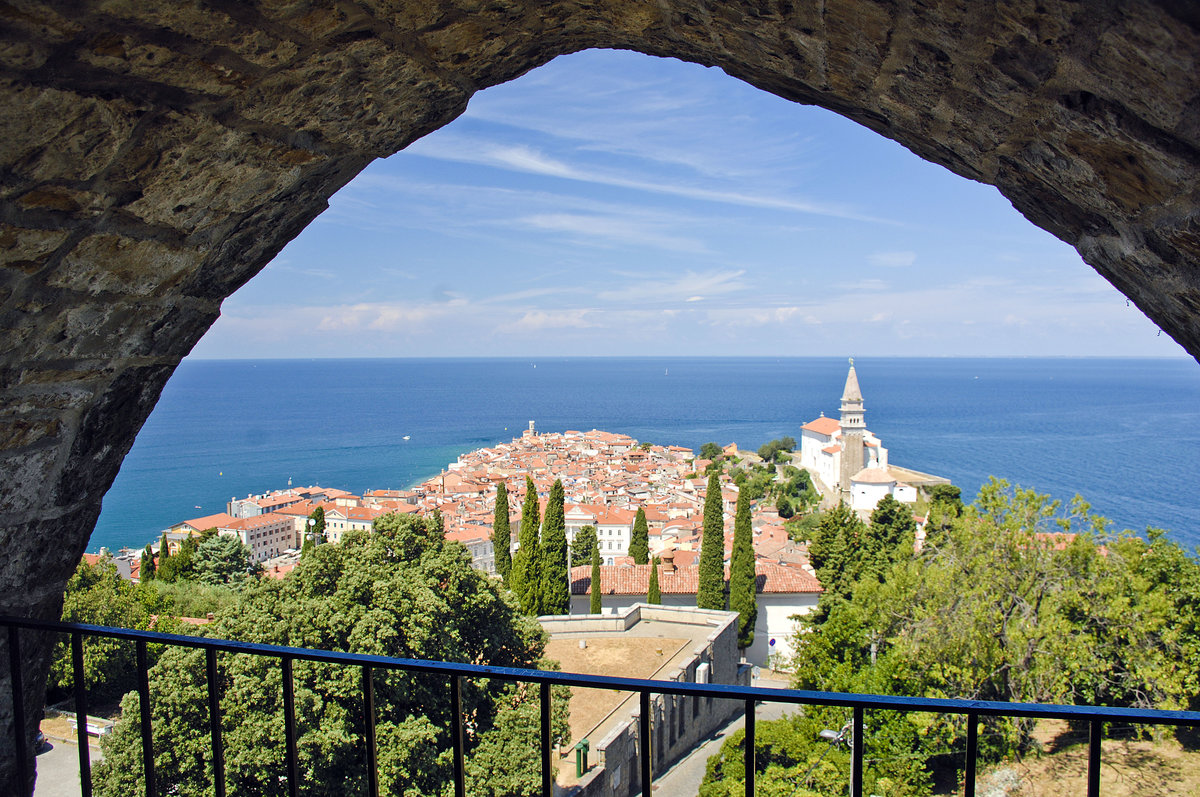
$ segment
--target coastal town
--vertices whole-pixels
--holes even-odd
[[[313,538],[314,513],[323,514],[324,530],[316,542],[337,543],[350,531],[370,531],[376,518],[389,513],[442,515],[446,538],[463,544],[476,568],[494,574],[493,521],[498,484],[507,486],[514,550],[528,475],[543,506],[555,479],[564,486],[567,539],[572,543],[583,528],[592,527],[601,558],[601,588],[607,610],[620,611],[646,598],[650,565],[636,565],[628,553],[638,508],[645,514],[651,555],[661,559],[660,586],[664,605],[695,605],[708,468],[714,461],[686,447],[641,442],[627,435],[600,430],[539,432],[532,420],[526,430],[510,442],[466,452],[437,475],[407,489],[373,488],[358,493],[322,486],[294,487],[229,500],[223,513],[181,520],[166,528],[152,549],[157,556],[164,543],[170,556],[186,539],[211,529],[239,539],[268,577],[281,577],[297,565],[304,540]],[[805,471],[817,495],[813,505],[830,506],[842,501],[866,518],[885,494],[915,509],[922,489],[948,480],[889,464],[888,449],[865,427],[862,397],[855,369],[851,363],[837,420],[823,414],[802,426],[794,450],[779,452],[780,462]],[[760,500],[751,507],[760,611],[754,647],[746,652],[748,661],[763,664],[788,655],[794,616],[814,609],[821,589],[807,555],[806,541],[792,538],[776,505]],[[738,470],[766,464],[758,454],[729,443],[717,455],[730,465],[721,478],[721,501],[725,523],[725,562],[729,562],[739,487],[733,478]],[[591,570],[585,565],[572,569],[572,613],[587,613]],[[115,557],[121,572],[138,581],[141,550],[124,550]]]

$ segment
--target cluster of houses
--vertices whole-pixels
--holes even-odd
[[[162,537],[172,554],[187,537],[210,529],[239,538],[270,576],[278,577],[294,567],[305,539],[314,535],[312,515],[320,507],[326,522],[322,542],[338,543],[349,530],[369,531],[376,517],[388,513],[428,514],[437,509],[444,519],[446,537],[464,544],[478,569],[495,573],[492,529],[498,484],[506,484],[514,549],[528,476],[543,508],[554,480],[562,480],[566,495],[565,518],[569,542],[586,526],[594,527],[602,564],[600,589],[605,606],[615,612],[646,598],[650,565],[635,565],[628,554],[638,508],[644,512],[648,524],[651,555],[661,557],[660,587],[665,605],[694,605],[709,463],[689,448],[642,443],[626,435],[597,430],[539,433],[533,422],[513,441],[465,453],[438,475],[407,490],[375,488],[356,495],[343,490],[312,486],[231,499],[223,513],[186,520],[169,527]],[[911,503],[929,479],[943,480],[889,466],[885,447],[862,425],[862,401],[851,365],[839,422],[823,416],[802,427],[801,450],[792,455],[794,463],[807,468],[827,500],[843,500],[867,514],[885,493]],[[766,663],[771,656],[787,656],[794,616],[813,609],[821,590],[802,543],[791,540],[776,510],[764,501],[753,509],[752,524],[757,563],[760,614],[751,662]],[[732,547],[732,523],[738,497],[738,486],[726,478],[721,487],[727,563]],[[590,566],[572,569],[573,611],[586,612],[591,583]],[[730,444],[723,453],[752,461],[757,457]],[[130,552],[123,567],[136,579],[137,552]]]

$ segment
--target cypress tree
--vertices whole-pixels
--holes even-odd
[[[744,649],[750,647],[753,643],[757,612],[755,557],[753,548],[751,516],[747,494],[743,491],[739,493],[734,526],[734,538],[730,569],[729,592],[730,610],[739,612],[738,631],[738,645]]]
[[[549,615],[569,614],[570,609],[570,591],[568,561],[568,549],[565,522],[565,493],[561,480],[556,480],[551,489],[543,519],[540,549],[540,599],[537,613]]]
[[[170,555],[166,532],[164,532],[161,537],[160,541],[159,564],[160,568],[162,564]]]
[[[591,558],[590,597],[590,603],[589,614],[602,614],[601,591],[601,581],[600,556],[598,548],[593,548]]]
[[[509,508],[506,485],[502,480],[498,485],[494,514],[492,541],[494,553],[495,570],[506,585],[509,583],[512,566],[511,543],[512,543],[509,516]]]
[[[632,537],[629,549],[629,555],[634,559],[634,563],[640,565],[648,564],[649,558],[649,547],[648,526],[643,507],[638,507],[632,531]]]
[[[154,555],[150,544],[147,544],[141,554],[139,570],[139,577],[141,582],[153,581],[155,577],[155,564]]]
[[[538,535],[540,512],[536,486],[531,478],[527,474],[525,499],[523,504],[521,525],[518,534],[518,548],[510,576],[510,587],[517,596],[522,613],[536,613],[539,602],[539,592],[540,580]]]
[[[724,533],[721,489],[716,471],[709,474],[705,500],[698,579],[697,608],[723,610],[725,606],[724,585]]]
[[[662,604],[658,570],[660,563],[660,558],[656,556],[652,559],[648,588],[647,603],[657,605]]]

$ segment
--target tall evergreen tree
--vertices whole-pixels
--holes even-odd
[[[755,556],[753,548],[751,516],[748,496],[744,493],[739,493],[734,526],[734,536],[730,567],[729,594],[730,610],[739,612],[738,631],[738,645],[744,649],[750,647],[753,643],[757,612]]]
[[[648,526],[643,508],[639,506],[637,510],[632,532],[632,537],[629,549],[629,554],[633,559],[635,564],[642,565],[647,564],[649,560],[649,545]]]
[[[319,544],[324,541],[326,526],[325,512],[323,506],[317,506],[308,517],[315,522],[307,525],[306,533],[311,535],[314,544]]]
[[[154,555],[150,544],[147,544],[144,549],[141,555],[139,567],[139,578],[142,583],[155,579],[155,564]]]
[[[571,543],[571,568],[589,564],[592,557],[592,551],[598,547],[596,529],[594,525],[585,525],[577,530]]]
[[[716,471],[709,474],[705,500],[698,579],[697,608],[721,610],[725,608],[724,583],[724,533],[721,488]]]
[[[512,566],[511,543],[512,543],[509,516],[509,507],[506,484],[502,480],[498,485],[494,513],[492,541],[494,553],[495,570],[506,585],[509,583]]]
[[[659,557],[655,556],[651,563],[647,599],[647,603],[657,605],[662,604],[658,570],[660,563]]]
[[[601,561],[598,548],[593,548],[591,558],[590,591],[590,603],[589,614],[602,614],[601,585]]]
[[[518,549],[513,561],[513,566],[510,577],[510,587],[517,597],[522,611],[527,614],[535,613],[539,602],[540,573],[539,562],[539,532],[540,510],[536,486],[531,478],[527,474],[525,498],[523,503],[521,525],[518,531]]]
[[[568,549],[565,522],[565,494],[561,480],[556,480],[551,489],[543,519],[540,548],[540,598],[537,613],[549,615],[569,614],[570,609],[570,590],[568,560]]]

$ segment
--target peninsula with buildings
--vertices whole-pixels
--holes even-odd
[[[210,529],[239,539],[268,576],[280,577],[296,565],[304,540],[311,535],[313,514],[320,510],[324,520],[323,542],[337,543],[350,531],[370,531],[375,518],[385,514],[442,514],[446,537],[466,547],[476,568],[494,574],[493,520],[498,484],[507,485],[514,551],[520,523],[519,512],[529,475],[543,505],[555,480],[561,480],[566,493],[565,516],[569,544],[585,527],[593,528],[601,559],[601,589],[607,610],[621,611],[646,598],[651,565],[636,565],[629,554],[637,510],[642,509],[648,525],[650,554],[661,558],[660,588],[664,605],[695,605],[708,470],[714,461],[686,447],[641,442],[627,435],[598,430],[539,433],[531,420],[528,429],[510,442],[466,452],[437,475],[408,489],[368,489],[359,494],[329,487],[294,487],[229,500],[224,513],[182,520],[168,527],[152,547],[156,555],[164,542],[173,555],[185,539]],[[812,504],[827,507],[843,502],[865,518],[886,494],[916,510],[922,490],[949,480],[892,465],[880,438],[866,429],[863,397],[852,361],[842,395],[839,419],[822,415],[802,426],[798,444],[777,454],[780,464],[805,471],[817,495]],[[808,560],[806,541],[792,538],[776,505],[760,499],[751,510],[760,609],[753,647],[745,652],[748,660],[759,665],[789,656],[794,616],[812,610],[822,589]],[[738,473],[769,465],[758,454],[731,443],[720,450],[726,563],[732,549],[734,513],[739,495]],[[572,613],[588,613],[591,575],[586,565],[571,570]],[[139,551],[126,550],[114,558],[127,577],[139,579]]]

